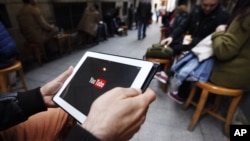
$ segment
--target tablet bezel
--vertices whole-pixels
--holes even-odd
[[[86,117],[86,115],[71,105],[66,101],[62,98],[60,96],[64,90],[68,85],[79,69],[86,59],[86,58],[90,57],[104,60],[111,61],[123,64],[128,65],[139,67],[141,68],[133,82],[130,87],[135,88],[142,88],[145,81],[146,81],[147,77],[150,73],[150,72],[153,67],[154,63],[148,61],[131,58],[120,56],[109,54],[87,51],[82,57],[74,68],[73,72],[72,73],[64,83],[60,89],[58,91],[53,98],[53,101],[56,103],[63,109],[72,116],[79,122],[82,123],[85,121]]]

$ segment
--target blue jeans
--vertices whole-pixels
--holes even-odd
[[[142,38],[146,37],[146,28],[148,24],[148,22],[146,18],[141,18],[143,19],[139,19],[138,24],[138,40],[142,39]]]

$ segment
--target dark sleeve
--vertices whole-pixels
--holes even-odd
[[[68,136],[67,135],[66,141],[100,141],[100,140],[96,138],[96,137],[86,130],[78,125],[75,125],[71,130]]]
[[[175,29],[173,29],[173,30],[170,34],[169,36],[173,38],[174,39],[181,37],[181,35],[185,33],[189,26],[190,25],[191,17],[189,14],[187,17],[180,22],[178,26],[177,25]]]
[[[4,130],[8,128],[24,121],[28,119],[28,117],[39,112],[47,110],[47,109],[46,105],[45,105],[40,92],[40,88],[35,88],[37,89],[30,90],[26,92],[10,93],[1,95],[0,98],[0,130]]]

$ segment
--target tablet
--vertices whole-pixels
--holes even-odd
[[[80,60],[74,68],[73,72],[56,94],[53,98],[53,101],[56,103],[68,113],[75,118],[78,122],[83,123],[89,111],[91,105],[94,100],[99,96],[109,90],[115,87],[128,87],[139,88],[143,91],[147,88],[151,80],[159,67],[159,65],[148,61],[120,56],[95,52],[87,51]]]

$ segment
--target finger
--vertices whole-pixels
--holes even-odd
[[[62,82],[62,83],[71,75],[73,71],[73,67],[71,65],[70,67],[56,78],[53,80],[57,82]]]
[[[137,88],[125,88],[124,87],[123,92],[126,97],[132,97],[137,96],[143,92],[139,89]]]
[[[140,97],[144,100],[143,101],[147,102],[145,103],[149,105],[151,103],[156,99],[156,95],[154,91],[152,89],[148,88]]]
[[[124,99],[125,98],[137,96],[140,94],[141,94],[141,90],[134,88],[126,88],[120,87],[116,87],[106,92],[105,94],[101,95],[101,97],[110,97],[114,98],[114,97],[119,99],[120,98]]]

